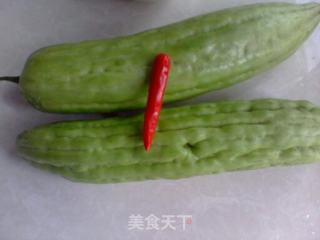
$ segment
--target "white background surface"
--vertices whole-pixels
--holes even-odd
[[[15,137],[22,131],[28,128],[55,120],[85,118],[78,115],[66,116],[40,113],[26,103],[15,84],[3,82],[0,85],[0,240],[52,240],[161,239],[200,239],[249,240],[253,239],[268,240],[303,240],[320,239],[320,164],[215,175],[176,181],[156,181],[111,185],[75,184],[55,175],[35,169],[15,155]],[[0,75],[19,75],[24,63],[29,54],[40,47],[63,42],[102,38],[132,33],[161,25],[213,10],[258,1],[248,0],[156,0],[154,4],[130,1],[110,0],[0,0]],[[294,99],[307,99],[320,105],[320,31],[319,27],[295,55],[281,65],[251,80],[228,89],[199,98],[198,100],[219,99],[237,99],[265,97],[274,97]],[[192,214],[193,222],[185,231],[178,230],[148,231],[128,231],[128,219],[131,214],[139,214],[146,216],[153,214],[160,216],[164,214]]]

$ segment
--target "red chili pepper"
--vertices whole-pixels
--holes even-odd
[[[147,106],[145,110],[144,121],[144,147],[148,152],[152,143],[153,137],[155,133],[159,117],[162,105],[164,93],[166,88],[167,82],[169,76],[170,66],[170,57],[166,54],[161,54],[157,55],[154,62],[151,80],[149,87]]]

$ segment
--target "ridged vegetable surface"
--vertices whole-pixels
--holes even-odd
[[[270,4],[258,4],[224,10],[197,17],[167,26],[129,36],[110,39],[58,45],[41,49],[33,54],[28,60],[20,79],[21,88],[28,101],[41,110],[52,112],[107,112],[117,110],[145,107],[150,72],[153,59],[158,52],[164,52],[172,56],[172,69],[165,97],[165,103],[192,97],[213,90],[224,88],[247,79],[281,62],[293,53],[308,36],[320,21],[320,5],[316,3],[300,5],[284,3],[272,3]]]
[[[51,124],[33,129],[25,132],[18,137],[17,147],[21,156],[39,166],[62,175],[67,178],[76,181],[103,183],[133,181],[164,178],[175,179],[228,171],[253,169],[281,165],[302,164],[320,160],[320,109],[309,103],[304,101],[270,100],[266,100],[222,102],[182,107],[162,110],[159,127],[150,152],[145,152],[141,134],[143,119],[141,115],[129,118],[114,118],[101,120],[79,121]]]

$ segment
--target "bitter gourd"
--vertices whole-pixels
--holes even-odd
[[[253,169],[281,165],[302,164],[320,160],[320,109],[308,102],[270,99],[248,101],[235,101],[203,104],[166,109],[162,111],[156,136],[150,152],[144,150],[141,132],[143,121],[143,115],[126,118],[113,118],[100,120],[80,121],[75,121],[45,125],[22,133],[17,140],[17,147],[21,156],[39,166],[62,175],[74,181],[101,183],[121,182],[163,178],[175,179],[228,171]]]
[[[320,4],[315,3],[299,5],[286,3],[253,4],[252,5],[228,9],[197,17],[167,26],[129,36],[105,40],[90,41],[58,45],[41,49],[35,52],[27,61],[20,79],[20,84],[22,91],[29,102],[42,111],[57,112],[108,112],[116,110],[145,107],[149,74],[154,56],[160,52],[165,52],[172,56],[172,70],[165,97],[165,103],[192,97],[213,90],[224,88],[247,79],[281,62],[293,53],[308,36],[320,21]]]

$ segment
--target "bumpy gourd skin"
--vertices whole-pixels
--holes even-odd
[[[21,77],[21,89],[28,100],[40,110],[52,112],[107,112],[116,110],[137,108],[145,106],[149,74],[154,56],[160,52],[165,52],[172,56],[172,69],[165,97],[165,103],[192,97],[213,90],[224,88],[247,79],[281,62],[293,53],[308,36],[320,21],[320,5],[315,3],[300,5],[281,3],[259,4],[229,9],[194,18],[178,23],[126,37],[121,37],[113,39],[59,45],[45,48],[36,52],[28,59]]]
[[[55,172],[75,181],[102,183],[133,181],[164,178],[175,179],[228,171],[253,169],[281,165],[303,164],[320,160],[320,109],[310,103],[302,101],[274,100],[267,99],[251,101],[237,101],[205,104],[167,109],[162,111],[159,123],[159,127],[150,152],[145,152],[141,135],[143,120],[141,115],[129,118],[117,118],[89,121],[77,121],[51,124],[33,129],[25,132],[18,137],[17,146],[20,155],[40,167]]]

